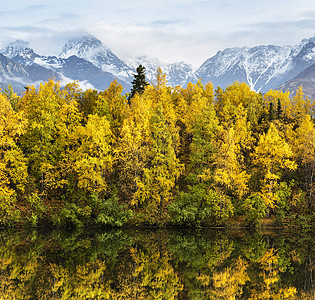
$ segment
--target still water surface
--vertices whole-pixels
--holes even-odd
[[[4,230],[0,231],[0,299],[280,299],[314,299],[314,257],[315,243],[314,234],[307,232],[288,233],[280,232],[256,232],[203,229],[197,230],[112,230],[89,230],[40,232],[35,230],[12,231]]]

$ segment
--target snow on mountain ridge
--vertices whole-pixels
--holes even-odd
[[[92,63],[104,71],[112,74],[120,79],[130,81],[132,74],[132,69],[128,66],[121,60],[107,47],[98,39],[90,35],[86,35],[81,37],[71,39],[65,44],[59,56],[59,57],[63,58],[67,58],[73,55],[84,59]]]
[[[49,57],[40,56],[35,58],[34,63],[35,63],[43,67],[50,69],[57,69],[62,68],[63,64],[62,59],[55,57],[47,56]]]
[[[4,47],[0,49],[0,53],[11,59],[13,59],[17,62],[21,63],[22,62],[26,65],[32,65],[34,60],[38,55],[32,49],[28,47],[29,43],[25,41],[21,40],[17,40],[8,44]]]
[[[12,58],[19,54],[26,49],[30,49],[28,47],[29,43],[23,40],[20,40],[20,39],[6,45],[5,47],[1,48],[0,52],[7,57],[11,59]]]
[[[158,58],[150,57],[144,55],[134,58],[128,58],[125,60],[128,65],[135,70],[141,63],[146,69],[146,77],[149,82],[155,83],[157,70],[159,68],[161,68],[162,72],[166,74],[167,84],[172,86],[181,85],[185,85],[187,82],[187,78],[192,75],[193,71],[192,66],[184,62],[166,63],[159,60]]]
[[[94,87],[101,90],[108,87],[110,83],[114,81],[117,77],[110,73],[105,72],[87,60],[74,55],[64,58],[53,56],[44,56],[37,54],[31,49],[25,46],[28,44],[18,41],[18,42],[10,44],[5,47],[1,50],[6,54],[13,56],[12,58],[6,58],[28,68],[24,79],[26,85],[31,84],[28,79],[30,76],[28,73],[36,80],[42,76],[41,80],[47,80],[50,78],[54,78],[61,81],[63,85],[68,80],[76,81],[76,79],[83,88],[90,87]],[[126,91],[130,91],[130,83],[118,79],[118,83],[122,84]],[[97,46],[94,39],[90,39],[85,43],[86,49],[93,44]],[[67,78],[67,80],[62,79]]]
[[[162,62],[158,59],[145,56],[124,60],[120,59],[98,39],[91,35],[85,35],[68,41],[64,46],[59,56],[42,56],[37,54],[29,47],[27,42],[20,40],[9,44],[0,50],[4,55],[23,65],[39,66],[58,72],[65,67],[65,61],[74,56],[91,63],[104,72],[112,73],[113,77],[120,79],[129,86],[137,67],[141,63],[146,69],[146,75],[149,82],[155,83],[157,70],[160,66],[170,86],[186,85],[190,81],[195,82],[200,78],[204,84],[210,81],[215,85],[224,88],[235,81],[245,82],[249,84],[251,89],[264,92],[271,88],[274,88],[291,79],[310,65],[315,63],[315,37],[303,40],[296,46],[283,46],[265,45],[250,47],[228,48],[218,52],[207,60],[194,73],[192,67],[184,62],[170,63]],[[79,72],[81,61],[72,60]],[[93,68],[82,62],[85,68]],[[98,74],[99,70],[94,70]]]
[[[264,45],[254,47],[228,48],[222,51],[218,51],[217,54],[206,60],[195,73],[193,78],[200,78],[204,83],[211,81],[216,86],[224,88],[235,81],[244,81],[248,83],[253,90],[264,92],[271,88],[275,88],[283,82],[293,77],[303,69],[309,66],[315,59],[315,38],[304,39],[300,44],[293,46],[286,46]]]
[[[79,57],[81,56],[85,56],[87,57],[92,56],[96,53],[101,50],[110,51],[100,40],[90,35],[86,35],[79,37],[70,39],[64,46],[62,49],[61,54],[60,52],[59,57],[63,58],[67,58],[73,55],[75,55]],[[76,55],[79,54],[80,56]]]

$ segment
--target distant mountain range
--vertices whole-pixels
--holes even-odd
[[[301,43],[295,46],[259,46],[251,48],[247,47],[239,48],[231,48],[220,51],[214,56],[205,61],[201,66],[194,74],[190,81],[194,81],[199,77],[204,83],[210,81],[216,86],[225,87],[235,81],[246,82],[255,91],[264,93],[270,89],[274,89],[297,76],[301,72],[315,63],[315,38],[303,40]]]
[[[207,59],[194,73],[192,66],[183,62],[179,62],[170,64],[164,63],[155,58],[144,56],[130,59],[123,61],[117,56],[98,39],[90,35],[80,37],[69,40],[64,46],[58,56],[45,56],[37,54],[29,47],[27,42],[18,40],[3,47],[0,51],[0,83],[3,88],[10,83],[17,92],[23,91],[25,86],[31,84],[37,85],[42,81],[46,81],[52,77],[64,84],[77,80],[83,89],[92,87],[103,91],[115,78],[124,87],[126,93],[130,90],[136,67],[140,64],[146,67],[146,74],[148,82],[154,82],[157,68],[161,67],[167,78],[168,84],[173,86],[180,85],[184,86],[189,82],[196,82],[199,78],[204,83],[211,81],[215,87],[219,86],[223,88],[235,81],[246,82],[255,91],[264,93],[270,89],[281,89],[294,91],[299,85],[303,84],[305,93],[314,99],[315,93],[314,81],[315,77],[315,38],[305,39],[299,44],[295,46],[273,46],[275,45],[235,48],[228,48]]]
[[[7,65],[7,69],[12,73],[11,68],[19,66],[19,69],[23,70],[26,75],[25,77],[20,73],[12,78],[12,76],[8,76],[0,71],[0,82],[4,85],[11,83],[19,92],[21,89],[20,85],[17,85],[16,82],[23,82],[23,86],[30,84],[36,84],[41,81],[46,81],[50,78],[54,78],[61,81],[61,84],[65,84],[72,81],[77,80],[83,88],[94,88],[102,90],[106,88],[109,84],[117,78],[118,82],[121,83],[126,90],[130,90],[130,83],[121,80],[111,73],[102,70],[89,61],[74,55],[65,58],[61,56],[43,56],[36,53],[28,47],[28,43],[18,40],[1,49],[0,52],[7,60],[3,61],[3,65]],[[34,79],[36,72],[33,70],[37,70],[37,75]],[[28,75],[33,73],[33,76]]]

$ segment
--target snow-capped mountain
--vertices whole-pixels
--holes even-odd
[[[186,84],[188,78],[192,75],[193,71],[192,66],[183,62],[173,63],[165,63],[160,61],[159,59],[146,56],[140,56],[136,58],[130,58],[126,59],[126,63],[133,69],[135,70],[140,64],[146,68],[146,76],[147,80],[151,83],[155,83],[157,70],[160,67],[163,73],[167,74],[166,75],[167,84],[171,86],[184,85]]]
[[[112,82],[116,79],[118,83],[119,83],[124,87],[125,91],[130,91],[131,85],[121,80],[116,78],[113,74],[104,71],[94,65],[88,61],[73,55],[66,59],[62,59],[62,67],[56,70],[63,75],[71,81],[76,80],[83,83],[82,86],[89,84],[91,88],[95,88],[99,90],[105,90],[110,84]]]
[[[34,84],[36,85],[43,81],[47,81],[51,78],[55,78],[60,81],[60,75],[52,71],[37,65],[23,65],[1,54],[0,55],[0,84],[3,89],[10,83],[13,87],[15,92],[21,92],[25,90],[24,88],[25,86]]]
[[[2,66],[0,78],[1,78],[2,85],[12,84],[17,92],[23,91],[25,86],[34,84],[37,85],[41,82],[49,80],[50,78],[54,78],[57,80],[61,80],[61,76],[56,71],[52,69],[46,68],[38,64],[34,63],[40,56],[33,51],[33,49],[29,48],[27,42],[21,40],[17,40],[17,41],[10,43],[0,50],[1,56],[1,62]]]
[[[141,63],[146,69],[146,76],[149,82],[153,83],[156,79],[156,73],[158,68],[161,67],[162,71],[167,75],[167,80],[169,85],[183,85],[186,83],[187,79],[192,73],[192,67],[184,62],[168,64],[162,62],[155,58],[145,56],[141,56],[136,58],[131,58],[124,60],[119,59],[115,54],[98,39],[91,35],[87,35],[69,40],[64,46],[59,56],[62,58],[67,58],[72,55],[82,58],[92,63],[104,71],[111,73],[118,78],[128,83],[129,83],[134,79],[133,75],[136,71],[136,69]]]
[[[74,55],[80,58],[85,59],[104,71],[112,74],[116,77],[129,83],[133,78],[133,70],[125,63],[121,60],[108,48],[98,39],[91,35],[86,35],[81,37],[80,37],[69,40],[64,46],[59,56],[59,57],[63,58],[67,58]]]
[[[164,64],[158,59],[153,57],[143,56],[139,56],[135,58],[129,57],[125,59],[126,63],[135,71],[138,66],[141,65],[145,67],[145,73],[147,81],[151,83],[155,83],[157,70],[160,66],[162,69],[164,73],[164,70],[162,66]]]
[[[291,79],[304,70],[310,66],[315,63],[315,37],[308,39],[304,39],[300,44],[295,47],[293,47],[292,52],[290,66],[291,67],[288,72],[288,79]]]
[[[11,43],[0,49],[1,56],[0,81],[4,84],[11,82],[21,86],[45,81],[52,77],[65,83],[77,80],[81,86],[103,90],[115,79],[125,88],[125,92],[130,91],[133,75],[140,64],[145,67],[147,80],[154,84],[156,80],[156,71],[160,67],[165,74],[168,84],[172,86],[181,85],[183,86],[189,82],[195,83],[199,78],[204,83],[211,81],[215,87],[219,85],[222,89],[235,81],[246,82],[253,90],[265,93],[270,89],[274,89],[291,80],[306,69],[315,63],[315,38],[305,39],[295,46],[273,46],[275,45],[235,48],[229,48],[219,52],[207,60],[193,73],[192,67],[184,62],[174,63],[164,63],[155,58],[144,56],[128,59],[124,61],[120,59],[98,39],[90,35],[86,35],[71,40],[65,44],[59,56],[45,56],[35,53],[29,46],[27,42],[20,40]]]
[[[171,86],[182,85],[182,86],[186,84],[187,83],[187,79],[192,75],[193,71],[193,70],[192,66],[184,62],[174,62],[176,63],[169,64],[164,67],[166,68],[161,70],[167,74],[167,78],[169,78],[169,83]]]
[[[12,59],[15,61],[24,65],[32,65],[34,62],[35,58],[39,56],[39,55],[35,53],[32,49],[28,47],[29,43],[25,41],[21,40],[17,40],[13,42],[8,44],[0,50],[0,54],[1,53],[8,58]]]
[[[7,57],[11,59],[25,52],[28,52],[28,47],[29,43],[25,41],[21,40],[17,40],[15,41],[10,43],[5,46],[6,47],[1,48],[1,53]]]
[[[12,84],[13,87],[14,85],[15,90],[18,90],[18,92],[22,91],[24,88],[22,78],[24,79],[29,77],[29,75],[26,69],[21,65],[13,61],[5,56],[1,54],[0,55],[0,82],[2,87],[6,87],[8,84]]]
[[[66,84],[69,82],[78,81],[82,87],[95,88],[101,90],[103,90],[108,87],[110,83],[116,79],[114,75],[108,72],[103,71],[88,61],[73,55],[66,58],[62,58],[54,56],[43,56],[36,53],[31,48],[27,48],[29,43],[19,40],[5,46],[5,47],[0,50],[1,53],[16,63],[18,63],[28,68],[28,71],[36,81],[46,81],[50,78],[54,78],[61,81],[61,83]],[[118,79],[118,83],[122,84],[126,91],[129,91],[131,85],[123,81]],[[31,84],[25,77],[25,85]]]
[[[248,83],[253,90],[258,91],[265,92],[280,85],[284,82],[293,78],[306,68],[315,63],[315,38],[306,39],[296,46],[276,46],[272,45],[266,46],[258,46],[251,48],[247,47],[237,48],[229,48],[219,52],[214,56],[205,61],[189,80],[194,81],[200,78],[204,83],[211,81],[214,85],[224,88],[235,81],[244,82]]]
[[[287,58],[291,50],[291,47],[265,46],[260,46],[252,48],[245,47],[241,48],[231,48],[220,51],[213,57],[209,59],[198,69],[194,75],[196,79],[201,78],[202,82],[212,81],[215,86],[219,86],[224,88],[235,81],[243,82],[247,82],[253,90],[259,91],[263,90],[266,86],[270,86],[276,78],[273,79],[274,75],[280,70]]]

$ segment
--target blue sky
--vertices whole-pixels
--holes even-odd
[[[161,0],[157,1],[139,0],[113,0],[109,1],[93,0],[84,1],[62,0],[49,1],[43,0],[12,0],[1,3],[0,20],[0,46],[15,39],[23,39],[30,42],[30,47],[34,48],[39,54],[58,54],[64,44],[69,38],[83,34],[87,32],[94,35],[120,57],[143,55],[144,54],[157,57],[166,62],[171,62],[183,60],[197,67],[204,61],[218,51],[228,47],[251,46],[264,44],[293,45],[298,43],[304,38],[315,36],[315,0],[309,0],[233,0]]]

